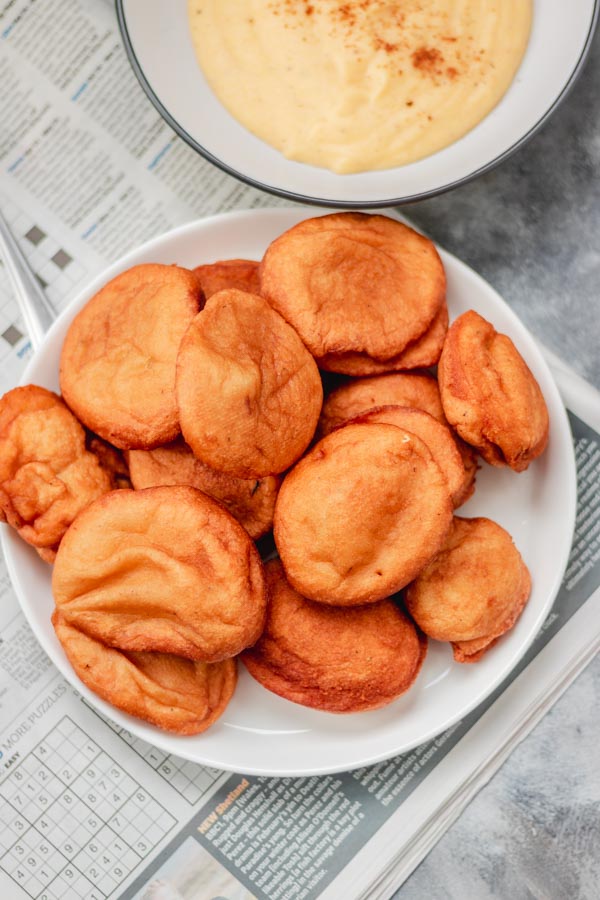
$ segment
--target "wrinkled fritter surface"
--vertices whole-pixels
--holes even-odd
[[[449,429],[423,410],[409,407],[387,406],[374,409],[351,421],[364,424],[381,423],[395,425],[414,434],[422,440],[427,446],[447,481],[454,508],[460,505],[473,490],[473,472],[466,470],[453,436]]]
[[[255,261],[242,259],[232,259],[198,266],[193,270],[199,278],[202,290],[206,299],[218,292],[225,289],[234,288],[254,294],[260,294],[259,263]]]
[[[63,346],[60,363],[60,383],[65,402],[89,429],[118,448],[150,448],[174,439],[179,431],[175,391],[175,365],[180,342],[186,329],[200,308],[201,294],[198,278],[191,271],[175,266],[144,264],[126,270],[107,283],[86,305],[71,323]]]
[[[284,471],[300,457],[313,437],[322,404],[322,385],[316,364],[293,329],[261,297],[232,289],[213,295],[188,329],[182,341],[177,364],[177,396],[182,434],[196,456],[211,467],[241,478],[259,477]]]
[[[531,582],[529,572],[510,536],[501,526],[484,517],[470,519],[455,517],[448,537],[440,552],[407,589],[406,596],[407,608],[417,624],[430,638],[452,642],[455,659],[460,662],[477,661],[495,640],[511,628],[520,614],[530,594]]]
[[[488,463],[498,466],[506,465],[519,472],[525,470],[531,461],[543,452],[548,442],[549,422],[545,401],[536,380],[509,337],[496,331],[494,327],[477,313],[471,310],[459,317],[449,329],[440,361],[438,375],[443,406],[447,418],[464,440],[477,448]]]
[[[288,580],[304,597],[332,605],[349,606],[384,599],[407,584],[438,551],[450,526],[452,510],[448,484],[425,444],[416,436],[395,426],[380,424],[351,424],[332,433],[317,444],[284,479],[275,507],[274,537]]]
[[[52,619],[56,634],[75,673],[87,687],[107,702],[121,710],[167,731],[182,735],[198,734],[210,727],[222,714],[233,694],[237,680],[236,661],[229,659],[214,663],[207,663],[185,659],[171,654],[143,652],[125,652],[109,647],[68,624],[60,613],[56,612]]]
[[[445,301],[431,324],[424,334],[412,342],[399,354],[385,361],[378,361],[365,354],[353,353],[327,354],[316,361],[320,369],[353,376],[364,376],[380,374],[393,371],[400,371],[431,367],[438,363],[448,326],[448,311]]]
[[[233,656],[255,641],[263,629],[266,601],[262,564],[251,539],[235,519],[218,503],[196,489],[185,486],[151,488],[141,491],[114,491],[94,503],[79,516],[63,540],[57,556],[52,584],[56,605],[66,622],[104,643],[123,650],[156,651],[212,662]]]
[[[326,435],[344,423],[377,407],[392,405],[413,407],[423,409],[443,424],[447,424],[442,407],[437,381],[431,376],[426,374],[408,373],[393,373],[352,380],[335,389],[325,398],[319,422],[319,434]]]
[[[220,502],[244,527],[254,541],[272,529],[275,501],[281,481],[280,476],[268,476],[258,479],[239,479],[208,467],[194,456],[191,450],[181,438],[169,445],[149,451],[133,450],[128,452],[128,457],[132,482],[135,490],[164,485],[189,485],[202,491]]]
[[[243,653],[241,658],[251,674],[267,689],[295,703],[336,713],[348,713],[378,708],[391,702],[408,689],[416,679],[426,652],[426,642],[410,621],[391,600],[352,609],[330,607],[305,599],[288,584],[279,560],[273,560],[266,565],[269,600],[266,629],[256,645]]]
[[[319,360],[329,354],[360,353],[381,361],[396,356],[428,329],[445,298],[446,282],[443,266],[433,243],[407,226],[384,216],[355,213],[335,213],[303,221],[280,236],[268,247],[260,267],[261,294],[293,325],[312,354]]]
[[[111,476],[101,466],[96,456],[86,450],[84,429],[57,395],[41,387],[29,385],[11,390],[0,399],[0,512],[3,520],[16,529],[23,539],[34,546],[44,561],[53,562],[57,548],[65,532],[79,512],[99,496],[111,490]]]

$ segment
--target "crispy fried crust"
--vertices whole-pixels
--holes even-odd
[[[239,479],[210,468],[196,458],[181,438],[169,445],[149,451],[133,450],[127,453],[133,486],[136,490],[163,485],[189,485],[202,491],[220,502],[244,527],[255,541],[272,528],[275,502],[281,481],[280,476],[269,476],[259,479]]]
[[[424,410],[414,408],[397,406],[384,406],[372,410],[352,420],[352,422],[369,424],[380,423],[395,425],[414,434],[424,442],[447,480],[454,508],[461,504],[467,490],[471,488],[473,480],[473,473],[466,470],[454,438],[449,429]]]
[[[124,650],[172,653],[193,659],[213,662],[235,655],[258,639],[264,624],[266,598],[262,565],[255,546],[243,528],[221,505],[193,487],[155,487],[140,491],[114,491],[87,508],[70,528],[58,552],[52,582],[55,602],[66,622],[106,644]]]
[[[260,294],[259,263],[255,261],[242,259],[232,259],[198,266],[193,270],[199,279],[204,296],[207,300],[214,294],[222,290],[232,288],[255,294]]]
[[[316,361],[321,370],[354,376],[366,376],[390,372],[432,367],[438,363],[448,327],[448,309],[444,301],[429,328],[421,336],[413,341],[399,354],[383,362],[376,360],[365,354],[354,353],[328,354]]]
[[[71,323],[62,350],[60,365],[60,384],[65,401],[83,423],[102,438],[122,449],[154,447],[174,439],[179,431],[175,391],[175,364],[181,337],[200,308],[201,294],[198,278],[191,271],[175,266],[144,264],[129,269],[110,281],[92,298]]]
[[[407,589],[406,600],[408,611],[422,630],[433,639],[452,642],[455,659],[460,662],[471,662],[480,658],[496,639],[512,627],[520,614],[530,594],[531,582],[529,572],[510,536],[500,525],[484,517],[469,519],[455,517],[450,533],[440,552]]]
[[[177,363],[177,396],[182,433],[196,456],[209,466],[240,478],[252,478],[282,472],[299,458],[313,437],[322,404],[322,386],[316,364],[293,329],[260,297],[232,289],[214,294],[191,324],[182,341]]]
[[[487,462],[496,466],[508,465],[516,471],[522,471],[546,448],[549,430],[548,413],[544,399],[537,382],[511,340],[505,335],[498,333],[493,326],[472,309],[459,317],[449,329],[440,361],[438,374],[443,407],[448,420],[466,442],[476,447]]]
[[[392,405],[423,409],[443,424],[447,424],[442,407],[438,386],[435,378],[427,374],[407,373],[392,373],[352,380],[335,389],[325,398],[319,422],[318,434],[324,436],[344,423],[377,407]]]
[[[453,435],[464,466],[465,472],[464,491],[455,501],[457,508],[466,502],[473,494],[475,490],[476,477],[478,468],[479,468],[476,450],[465,442],[453,431]]]
[[[378,708],[393,701],[414,683],[426,653],[426,641],[391,599],[352,609],[341,609],[312,602],[299,594],[287,582],[280,562],[274,559],[265,566],[269,593],[269,602],[266,629],[256,645],[243,653],[241,658],[251,674],[267,689],[295,703],[336,713],[348,713]]]
[[[261,293],[295,328],[313,355],[320,360],[330,354],[364,354],[382,362],[396,356],[428,329],[445,298],[446,284],[443,266],[433,243],[407,226],[384,216],[355,213],[336,213],[305,220],[278,237],[268,248],[260,266]]]
[[[351,606],[383,599],[407,584],[437,552],[447,533],[453,515],[448,484],[425,444],[416,436],[395,426],[380,424],[351,424],[332,433],[317,444],[285,478],[276,502],[274,526],[274,537],[288,580],[305,597],[331,605]]]
[[[45,561],[52,562],[63,535],[79,512],[95,499],[111,489],[111,477],[100,465],[96,456],[86,450],[84,429],[57,395],[41,387],[30,385],[11,390],[0,399],[0,509],[3,520],[13,527],[25,541],[33,545]]]
[[[129,714],[147,721],[164,730],[182,735],[198,734],[208,729],[222,714],[233,694],[237,679],[236,660],[230,659],[215,663],[193,661],[169,654],[141,652],[125,652],[108,647],[69,624],[59,612],[55,611],[52,620],[58,638],[75,673],[87,687],[107,702]]]

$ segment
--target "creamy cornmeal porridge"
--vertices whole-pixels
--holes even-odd
[[[446,147],[470,130],[494,108],[512,82],[527,46],[532,16],[532,0],[355,0],[188,0],[191,32],[199,63],[218,98],[245,127],[291,159],[345,173],[391,168],[418,160]]]

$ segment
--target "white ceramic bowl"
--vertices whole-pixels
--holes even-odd
[[[448,282],[448,302],[451,319],[473,307],[512,338],[540,384],[550,412],[551,430],[548,450],[522,474],[481,464],[474,497],[459,511],[464,516],[486,515],[500,523],[513,537],[533,576],[532,596],[516,626],[476,665],[460,665],[452,661],[449,645],[432,642],[420,676],[408,693],[383,709],[350,715],[335,715],[298,706],[266,691],[240,667],[240,681],[233,699],[219,722],[203,735],[177,738],[124,714],[97,698],[75,676],[49,623],[53,607],[49,567],[7,527],[2,525],[2,541],[11,578],[31,627],[50,658],[91,704],[129,731],[170,753],[218,768],[247,773],[278,775],[302,775],[346,770],[406,752],[449,727],[481,702],[510,672],[538,632],[558,591],[570,548],[575,513],[576,479],[572,440],[566,414],[553,379],[535,343],[519,320],[489,285],[456,258],[442,251]],[[260,258],[270,241],[308,215],[302,209],[276,209],[230,213],[188,224],[145,244],[103,272],[60,316],[26,370],[22,383],[35,383],[57,391],[59,356],[66,331],[75,314],[106,281],[131,265],[145,262],[178,263],[188,267],[229,257]]]
[[[516,150],[541,127],[567,93],[584,62],[598,16],[600,0],[534,0],[534,17],[530,42],[513,84],[494,110],[467,135],[441,151],[412,164],[384,171],[342,175],[287,159],[244,128],[227,112],[210,89],[197,63],[188,30],[186,0],[116,0],[118,19],[130,62],[145,91],[163,117],[179,135],[207,159],[230,174],[258,188],[297,201],[348,208],[361,208],[391,206],[428,197],[455,187],[494,167]]]

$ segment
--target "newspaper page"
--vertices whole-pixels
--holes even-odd
[[[436,739],[400,757],[358,771],[319,777],[277,779],[219,772],[165,754],[98,715],[62,678],[40,649],[21,612],[2,563],[0,573],[0,888],[8,898],[136,898],[150,900],[389,896],[440,834],[493,765],[493,756],[512,745],[575,672],[573,661],[585,659],[598,635],[600,596],[600,423],[587,414],[593,402],[583,411],[572,403],[570,413],[579,473],[579,508],[575,543],[563,587],[545,626],[516,673],[475,712]],[[275,205],[279,201],[240,184],[205,162],[173,134],[144,97],[127,63],[109,3],[74,0],[4,0],[0,6],[0,205],[57,312],[103,267],[142,241],[187,220],[223,210]],[[16,385],[31,349],[4,273],[0,270],[0,391]],[[546,663],[558,641],[562,642],[560,671]]]

